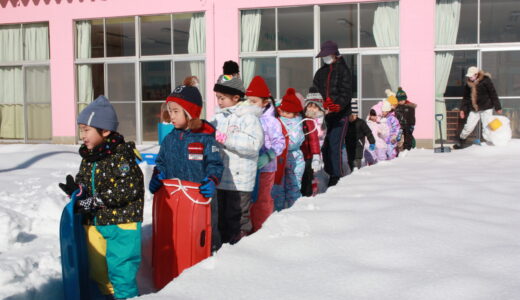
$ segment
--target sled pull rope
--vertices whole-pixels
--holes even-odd
[[[199,201],[194,199],[189,195],[188,190],[189,189],[194,189],[198,190],[200,188],[198,187],[188,186],[184,186],[181,182],[181,180],[177,178],[171,180],[177,180],[178,184],[163,183],[166,186],[174,187],[178,188],[170,193],[172,195],[179,191],[182,191],[187,198],[191,201],[196,204],[205,205],[209,204],[212,200],[213,199],[209,197],[207,201]]]

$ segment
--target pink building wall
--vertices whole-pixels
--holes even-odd
[[[265,0],[260,3],[247,0],[228,1],[224,0],[172,1],[151,0],[145,1],[131,0],[0,0],[0,24],[38,22],[45,21],[49,22],[51,55],[52,124],[54,137],[74,137],[76,132],[75,118],[76,114],[75,94],[74,49],[74,20],[94,18],[202,11],[206,12],[206,70],[207,84],[206,88],[207,110],[209,115],[213,114],[215,104],[212,89],[215,78],[220,74],[223,62],[230,59],[238,61],[240,49],[239,13],[240,9],[344,3],[375,2],[367,0],[320,1],[302,0]],[[417,139],[432,139],[434,132],[433,122],[434,104],[434,26],[435,0],[400,0],[400,68],[401,84],[413,101],[419,104],[415,134]]]

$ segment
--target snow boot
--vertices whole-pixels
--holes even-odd
[[[330,176],[328,184],[328,188],[329,187],[337,185],[338,182],[340,178],[339,176]]]
[[[459,140],[453,147],[453,149],[463,149],[468,147],[471,146],[466,143],[466,139],[459,139]]]

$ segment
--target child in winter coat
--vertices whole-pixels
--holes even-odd
[[[221,75],[214,87],[220,109],[216,114],[212,123],[217,129],[216,138],[219,144],[225,168],[217,193],[219,208],[219,228],[223,242],[229,242],[233,244],[252,231],[252,224],[250,218],[250,205],[256,177],[259,152],[264,143],[264,134],[259,118],[262,114],[262,108],[253,105],[248,101],[242,101],[245,93],[242,81],[237,77]]]
[[[152,194],[157,192],[163,184],[161,180],[175,178],[202,184],[199,188],[202,195],[207,198],[214,197],[216,187],[220,181],[224,168],[215,138],[215,130],[213,126],[204,120],[199,119],[203,104],[201,95],[197,87],[190,86],[179,86],[165,99],[170,119],[174,129],[165,137],[156,160],[156,167],[148,188]],[[214,250],[220,248],[216,220],[212,225],[212,242]],[[216,201],[211,201],[212,216],[217,213],[217,206]]]
[[[321,148],[319,136],[320,127],[317,121],[313,118],[309,118],[305,117],[303,124],[303,128],[305,139],[300,148],[303,152],[305,163],[305,168],[301,185],[301,192],[303,196],[312,196],[317,194],[318,190],[317,182],[314,175],[323,169],[323,164],[321,154]],[[319,119],[318,115],[319,115],[321,111],[318,105],[319,101],[312,101],[308,102],[309,108],[307,111],[306,99],[304,99],[304,116],[308,114]],[[315,91],[315,95],[318,94],[316,89],[312,86],[313,91]],[[320,120],[323,121],[323,113]]]
[[[303,108],[299,99],[297,97],[294,88],[288,88],[284,96],[278,109],[282,123],[286,130],[289,137],[288,151],[285,166],[283,170],[284,174],[281,184],[274,184],[272,191],[272,195],[274,199],[275,209],[279,211],[285,208],[291,207],[301,195],[301,181],[305,167],[305,163],[303,154],[300,148],[305,138],[303,130],[302,119],[301,115]]]
[[[414,145],[414,140],[413,134],[415,123],[415,109],[417,105],[407,100],[407,95],[403,89],[399,87],[397,92],[396,97],[398,101],[398,105],[395,110],[396,116],[399,121],[401,127],[402,135],[401,141],[398,143],[400,152],[402,150],[410,150]]]
[[[389,101],[384,100],[382,107],[382,117],[380,122],[386,122],[389,129],[389,134],[386,140],[387,148],[387,159],[390,160],[396,158],[398,154],[397,149],[397,145],[400,128],[399,122],[395,116],[395,112],[393,110],[391,105]]]
[[[80,113],[77,120],[83,144],[79,150],[82,159],[79,171],[75,179],[71,175],[67,176],[66,183],[59,186],[69,195],[76,194],[76,208],[84,217],[91,278],[95,281],[103,294],[114,299],[132,298],[138,296],[136,277],[141,259],[141,225],[143,218],[144,191],[143,182],[143,175],[135,159],[138,153],[133,142],[125,142],[124,137],[117,132],[118,120],[114,108],[104,96],[100,96]]]
[[[346,147],[349,167],[353,172],[357,167],[357,169],[361,168],[361,163],[363,156],[365,143],[365,139],[368,139],[369,143],[369,150],[374,151],[375,149],[375,140],[373,135],[365,120],[358,118],[357,113],[357,109],[355,110],[353,109],[352,113],[348,119],[349,122],[346,137]]]
[[[387,148],[386,140],[388,136],[389,132],[386,122],[380,122],[376,112],[374,109],[371,109],[369,115],[367,122],[368,127],[369,127],[375,140],[375,149],[370,150],[370,146],[366,145],[364,155],[367,165],[373,165],[379,161],[386,160],[387,156],[386,154]]]
[[[255,76],[247,89],[246,94],[251,104],[261,107],[264,112],[260,118],[264,134],[264,143],[260,151],[257,167],[259,171],[258,194],[256,202],[252,204],[250,209],[253,232],[257,231],[274,210],[274,202],[271,195],[271,191],[273,186],[277,167],[277,162],[276,157],[282,154],[286,146],[284,137],[280,121],[275,116],[275,109],[271,94],[268,87],[263,78],[259,76]]]

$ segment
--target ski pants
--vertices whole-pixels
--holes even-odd
[[[387,144],[386,154],[386,158],[387,160],[391,160],[397,157],[397,143],[393,144],[391,142]]]
[[[280,185],[274,185],[272,189],[272,196],[274,200],[275,209],[279,211],[285,208],[291,207],[301,195],[301,182],[305,167],[305,161],[301,150],[294,151],[289,151],[287,155],[287,160],[285,168],[284,176]]]
[[[260,229],[265,221],[272,213],[274,209],[274,201],[271,195],[271,193],[274,183],[275,176],[275,172],[262,172],[259,174],[258,195],[257,199],[251,206],[251,211],[250,209],[253,232],[254,232]]]
[[[96,282],[102,294],[107,295],[113,294],[115,298],[130,298],[138,296],[138,288],[136,279],[137,273],[141,260],[141,222],[135,222],[113,225],[84,225],[87,237],[87,248],[91,278]]]
[[[252,229],[252,226],[250,218],[250,208],[252,192],[234,191],[217,189],[218,207],[218,220],[219,218],[218,227],[222,243],[229,243],[234,238],[239,235],[241,231],[246,233],[250,233]]]
[[[327,173],[331,176],[338,177],[342,177],[346,175],[346,170],[344,170],[342,163],[343,160],[342,153],[343,146],[345,142],[345,137],[347,133],[348,125],[347,117],[345,117],[340,119],[327,122],[327,132],[324,143],[322,149],[322,153],[324,164],[324,168]]]
[[[480,119],[481,121],[482,119],[482,124],[484,127],[492,121],[493,115],[493,109],[490,109],[482,111],[474,112],[476,111],[471,111],[468,116],[466,123],[464,126],[460,135],[460,138],[463,140],[467,138],[473,131],[477,125]]]

